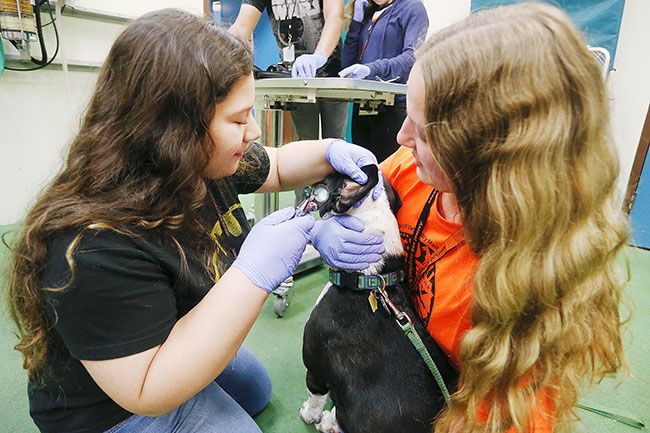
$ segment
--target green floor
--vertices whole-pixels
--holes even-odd
[[[247,340],[248,344],[268,368],[273,380],[274,388],[270,405],[256,420],[265,433],[315,432],[313,428],[303,424],[298,415],[298,409],[305,397],[304,376],[305,372],[301,359],[302,329],[311,309],[326,279],[324,268],[304,275],[297,279],[291,306],[286,316],[280,320],[273,315],[273,298],[268,299],[261,315]],[[634,417],[650,421],[650,317],[647,313],[650,309],[650,252],[637,249],[629,249],[632,268],[632,280],[628,286],[627,292],[635,306],[634,318],[626,332],[627,354],[630,365],[630,377],[626,379],[609,379],[598,385],[590,395],[585,395],[583,402],[590,405],[629,414]],[[5,308],[0,313],[0,403],[2,417],[0,421],[0,432],[35,432],[36,430],[29,417],[25,390],[26,382],[18,353],[11,349],[15,341]],[[649,428],[640,430],[579,409],[577,414],[583,419],[579,431],[591,433],[618,432],[623,433],[645,431]],[[7,249],[0,244],[0,270],[7,261]],[[4,270],[0,275],[0,287],[5,287],[2,280],[5,276]],[[0,233],[8,231],[12,227],[0,227]]]

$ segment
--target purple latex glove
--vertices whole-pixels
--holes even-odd
[[[365,269],[372,263],[379,261],[382,254],[385,250],[382,237],[363,233],[364,225],[357,219],[348,215],[336,215],[325,220],[320,220],[316,222],[312,231],[312,244],[319,252],[326,264],[339,269],[358,271]]]
[[[269,293],[292,274],[298,265],[306,245],[310,241],[312,236],[311,231],[314,225],[314,219],[309,215],[294,218],[295,208],[285,208],[271,214],[259,221],[252,229],[245,240],[233,265],[243,272],[254,284]]]
[[[360,184],[365,184],[368,180],[367,176],[360,168],[371,164],[378,165],[376,157],[369,150],[340,139],[335,139],[329,143],[326,149],[326,159],[335,170],[348,176],[356,182]],[[373,189],[371,194],[374,201],[380,197],[384,190],[383,179],[379,169],[379,182]]]
[[[293,78],[299,77],[302,78],[310,78],[315,77],[317,69],[318,69],[326,64],[328,58],[323,52],[316,52],[312,54],[304,54],[300,56],[294,61],[291,73]]]
[[[341,78],[351,78],[362,79],[367,77],[370,73],[370,69],[368,66],[361,64],[354,64],[340,71],[338,74]]]
[[[365,9],[368,4],[368,0],[355,0],[354,7],[353,16],[352,20],[361,23],[363,20],[365,12]]]

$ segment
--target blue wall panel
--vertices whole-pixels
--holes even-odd
[[[631,214],[632,234],[632,244],[640,246],[644,248],[650,249],[650,160],[646,157],[645,163],[637,189],[637,195],[633,205]]]
[[[622,18],[625,0],[542,0],[542,2],[554,5],[564,10],[583,33],[589,45],[603,47],[610,52],[610,70],[613,65]],[[472,0],[471,7],[472,12],[485,8],[517,3],[521,3],[526,0]]]

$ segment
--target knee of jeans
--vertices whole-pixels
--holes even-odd
[[[267,371],[264,370],[258,374],[258,381],[259,387],[257,393],[256,398],[251,401],[250,404],[251,407],[245,409],[252,416],[259,414],[269,404],[271,396],[272,390],[272,382],[270,377]]]
[[[263,410],[269,404],[272,387],[271,379],[266,369],[256,357],[243,345],[239,352],[226,369],[216,380],[217,384],[230,394],[249,415],[254,416]]]

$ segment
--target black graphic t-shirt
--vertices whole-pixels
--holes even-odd
[[[200,212],[206,228],[212,227],[210,239],[206,241],[204,251],[214,251],[206,264],[205,254],[195,253],[194,238],[182,230],[172,232],[155,229],[130,229],[139,235],[130,236],[110,230],[86,230],[74,251],[74,278],[66,289],[53,291],[42,290],[41,294],[50,322],[54,324],[51,333],[53,348],[49,354],[42,385],[29,384],[30,414],[42,432],[103,432],[131,415],[110,399],[92,379],[79,360],[107,360],[136,354],[163,343],[177,320],[184,315],[199,302],[233,261],[250,229],[237,195],[258,190],[268,176],[269,158],[261,145],[252,144],[244,155],[236,175],[209,183],[209,196]],[[55,234],[48,241],[48,258],[40,278],[41,288],[61,287],[70,280],[70,268],[64,256],[68,246],[80,234],[78,229]],[[182,246],[187,268],[183,264],[178,245]]]
[[[261,12],[267,10],[272,30],[281,53],[282,48],[294,43],[296,59],[300,54],[312,54],[318,45],[324,24],[323,7],[323,0],[243,0],[243,3],[253,6]],[[336,76],[340,70],[341,43],[339,43],[324,67],[319,70],[318,76]]]

